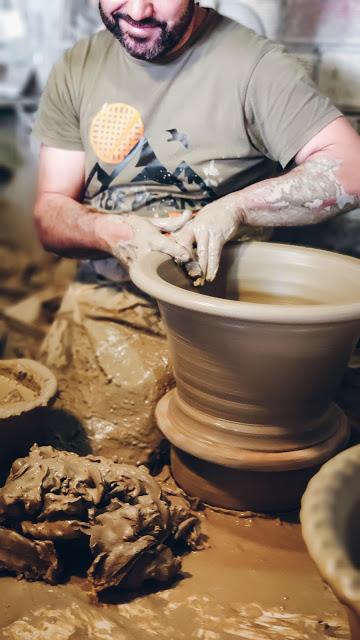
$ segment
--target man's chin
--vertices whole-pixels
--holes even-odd
[[[152,43],[145,39],[137,38],[132,37],[127,34],[122,37],[121,42],[124,47],[129,54],[133,57],[142,60],[150,61],[155,60],[163,55],[164,51],[159,42]]]

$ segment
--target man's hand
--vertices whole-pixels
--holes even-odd
[[[185,248],[192,258],[192,265],[188,275],[201,276],[208,281],[213,281],[218,270],[222,250],[224,245],[238,234],[239,228],[243,221],[242,211],[230,195],[208,205],[201,210],[192,221],[188,223],[179,231],[173,235],[174,240]],[[193,244],[197,245],[196,255],[193,249]],[[196,272],[196,263],[198,263],[200,272]]]
[[[171,237],[164,235],[161,230],[166,231],[173,228],[177,228],[188,221],[191,215],[190,211],[177,218],[155,219],[146,219],[134,214],[123,215],[105,214],[96,222],[97,233],[109,252],[113,255],[124,265],[128,266],[143,255],[153,251],[158,251],[168,254],[178,262],[187,263],[190,259],[190,254],[185,248]]]

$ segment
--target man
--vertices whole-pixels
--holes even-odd
[[[43,97],[34,133],[42,142],[38,198],[34,212],[42,244],[57,252],[76,257],[102,258],[112,255],[126,265],[143,253],[159,249],[183,263],[196,259],[206,280],[215,278],[223,245],[238,234],[242,226],[284,226],[313,224],[357,206],[360,201],[360,139],[341,113],[316,91],[302,67],[277,45],[214,12],[195,5],[194,0],[100,0],[100,11],[106,30],[74,46],[54,68]],[[178,226],[170,217],[171,213],[200,211],[192,220],[186,212],[179,222],[185,225],[170,236],[161,232]],[[275,177],[278,162],[283,167],[282,175]]]

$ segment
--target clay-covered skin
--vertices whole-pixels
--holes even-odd
[[[51,447],[33,447],[28,457],[14,461],[8,480],[0,492],[0,520],[2,531],[17,538],[9,555],[0,555],[2,568],[18,575],[54,582],[58,574],[35,569],[33,575],[25,570],[28,550],[36,558],[43,549],[52,553],[50,561],[56,565],[57,557],[53,542],[82,538],[89,543],[93,561],[88,572],[88,578],[98,593],[112,586],[133,589],[138,588],[148,579],[165,582],[174,577],[181,569],[181,560],[173,554],[173,546],[180,541],[192,548],[197,548],[199,538],[198,521],[185,497],[164,491],[150,475],[146,468],[120,464],[109,459],[94,456],[80,457],[76,454],[56,450]]]

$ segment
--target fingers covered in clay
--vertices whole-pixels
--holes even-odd
[[[225,244],[235,236],[241,222],[241,216],[235,203],[226,202],[222,199],[214,202],[205,207],[188,223],[178,232],[174,234],[174,237],[179,244],[182,244],[191,255],[191,267],[187,269],[188,274],[195,279],[194,285],[204,284],[205,280],[210,282],[215,279],[219,266],[222,250]],[[194,277],[190,273],[194,271],[194,264],[198,264],[201,275],[197,273]]]
[[[127,266],[129,266],[142,256],[152,251],[159,251],[167,254],[179,262],[187,262],[190,258],[188,251],[180,244],[176,242],[176,238],[166,236],[156,227],[152,221],[133,214],[122,217],[122,220],[131,228],[131,237],[115,244],[112,248],[113,255],[121,262]]]

